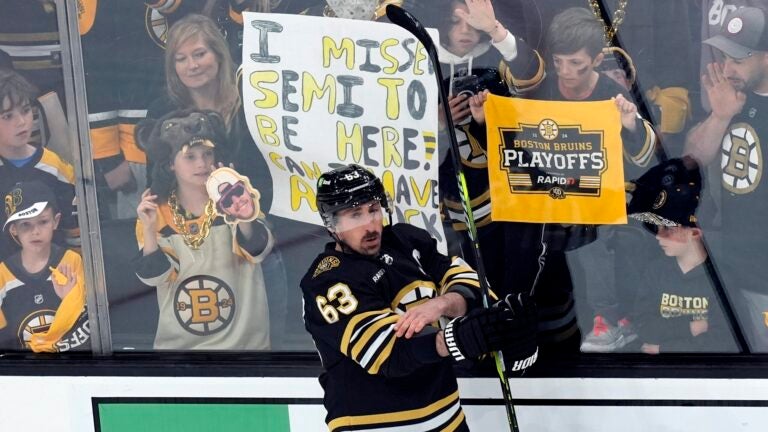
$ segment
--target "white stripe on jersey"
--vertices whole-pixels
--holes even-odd
[[[48,164],[42,162],[38,162],[35,167],[36,168],[44,172],[54,175],[60,181],[64,183],[71,184],[69,178],[65,177],[63,173],[55,167]]]
[[[386,317],[390,316],[390,312],[385,312],[381,314],[371,318],[369,320],[364,326],[362,326],[355,331],[351,337],[349,342],[349,346],[352,346],[357,339],[360,334],[367,328],[375,322]]]
[[[24,46],[0,45],[0,48],[11,56],[16,58],[27,57],[44,57],[51,56],[53,52],[61,53],[61,45],[57,44],[52,45],[36,45]]]
[[[104,112],[94,113],[88,114],[88,122],[95,122],[116,119],[118,115],[116,111],[106,111]]]
[[[365,354],[359,363],[366,370],[372,358],[376,353],[381,345],[388,341],[389,337],[392,333],[394,328],[394,324],[390,324],[384,332],[380,333],[376,339],[369,347],[365,352]]]
[[[8,282],[1,288],[0,289],[0,299],[1,299],[5,297],[7,293],[16,288],[20,287],[24,285],[24,283],[17,279],[15,279]]]
[[[147,118],[148,110],[136,110],[138,109],[131,110],[125,109],[127,110],[118,110],[117,113],[118,116],[124,118],[131,118],[142,119]]]

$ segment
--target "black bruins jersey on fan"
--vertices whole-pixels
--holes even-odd
[[[74,183],[75,179],[73,167],[64,161],[55,153],[42,147],[23,166],[19,167],[9,160],[0,156],[0,190],[3,196],[11,191],[17,182],[40,181],[49,187],[56,194],[58,210],[62,213],[55,240],[60,244],[65,244],[71,247],[79,247],[80,243]],[[18,249],[18,245],[11,240],[10,236],[2,235],[0,239],[0,261]],[[0,212],[0,226],[5,223],[6,217],[5,212]]]
[[[768,137],[768,127],[765,122],[768,117],[768,97],[749,92],[741,112],[733,118],[723,138],[721,146],[721,169],[722,201],[720,206],[723,223],[723,248],[728,260],[740,260],[733,263],[734,269],[740,269],[741,277],[749,278],[740,288],[765,291],[763,275],[768,275],[765,269],[765,246],[768,236],[765,229],[761,228],[765,225],[765,215],[768,210],[768,188],[764,177],[766,153],[768,149],[761,139]]]
[[[29,350],[28,342],[33,334],[48,331],[58,308],[62,301],[55,292],[51,280],[51,273],[48,267],[57,267],[61,264],[69,264],[77,269],[77,277],[83,279],[82,262],[77,253],[52,245],[49,265],[41,272],[32,275],[23,268],[19,252],[0,264],[0,324],[6,324],[0,330],[0,349]],[[58,353],[73,350],[90,350],[90,332],[86,310],[84,308],[74,325],[54,346]]]
[[[460,404],[456,380],[450,360],[439,357],[435,347],[436,327],[427,327],[417,338],[395,338],[393,325],[407,309],[449,291],[458,292],[468,298],[467,291],[479,286],[476,273],[459,258],[451,259],[437,252],[434,240],[423,230],[404,224],[384,227],[380,254],[376,258],[338,252],[332,242],[315,260],[301,282],[304,299],[305,326],[311,334],[319,351],[325,371],[319,378],[325,392],[324,404],[328,414],[326,420],[330,431],[377,430],[398,430],[406,425],[414,430],[468,431]],[[468,300],[468,307],[477,304]]]

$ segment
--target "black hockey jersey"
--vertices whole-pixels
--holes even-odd
[[[406,224],[384,227],[380,254],[376,258],[338,252],[332,242],[315,260],[301,282],[304,299],[305,326],[312,336],[320,354],[325,371],[319,378],[325,392],[324,404],[328,414],[326,420],[331,431],[376,430],[398,430],[407,425],[415,430],[463,431],[467,429],[459,399],[456,380],[450,360],[441,358],[435,348],[436,325],[428,327],[417,336],[409,339],[395,337],[393,325],[407,309],[449,291],[458,292],[468,298],[468,307],[478,305],[472,297],[478,284],[477,274],[459,258],[449,258],[437,252],[434,240],[424,231]]]
[[[29,161],[21,167],[17,167],[10,161],[0,156],[0,193],[4,195],[10,191],[17,182],[30,181],[39,181],[47,185],[56,194],[58,210],[62,213],[56,240],[61,244],[65,242],[67,246],[79,247],[80,241],[75,201],[74,170],[72,166],[65,162],[55,153],[47,149],[39,148]],[[0,260],[4,259],[19,248],[6,234],[0,237]],[[6,217],[5,212],[0,212],[0,226],[5,223]]]
[[[77,253],[52,245],[49,263],[41,272],[34,274],[28,273],[21,264],[21,258],[19,253],[13,255],[0,265],[0,349],[21,350],[29,350],[30,339],[36,334],[49,331],[58,309],[63,302],[54,291],[49,267],[57,268],[61,264],[69,264],[74,268],[80,282],[84,279],[82,260]],[[74,324],[54,345],[54,349],[59,352],[90,349],[90,330],[86,310],[82,308]]]
[[[722,221],[722,248],[714,250],[716,262],[726,264],[728,271],[724,273],[726,285],[761,293],[767,293],[765,278],[768,274],[765,243],[768,238],[768,232],[765,228],[764,216],[768,208],[768,179],[762,174],[765,169],[765,156],[768,149],[764,140],[768,135],[768,127],[765,122],[768,117],[768,97],[748,91],[742,111],[732,119],[721,141],[720,162],[721,171],[720,175],[721,193],[719,205]]]

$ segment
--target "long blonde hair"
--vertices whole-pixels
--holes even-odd
[[[175,54],[180,46],[190,40],[198,38],[213,52],[219,63],[217,78],[218,87],[217,92],[217,110],[224,119],[228,128],[240,107],[241,101],[235,77],[235,66],[225,40],[212,20],[204,15],[190,14],[177,22],[170,28],[166,45],[165,62],[166,85],[169,96],[178,107],[183,109],[195,107],[190,91],[182,82],[175,70]]]

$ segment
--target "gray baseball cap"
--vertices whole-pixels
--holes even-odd
[[[719,34],[702,42],[718,49],[731,58],[742,59],[750,56],[756,51],[768,51],[768,36],[766,14],[763,9],[755,7],[742,7],[729,14],[720,29]]]

